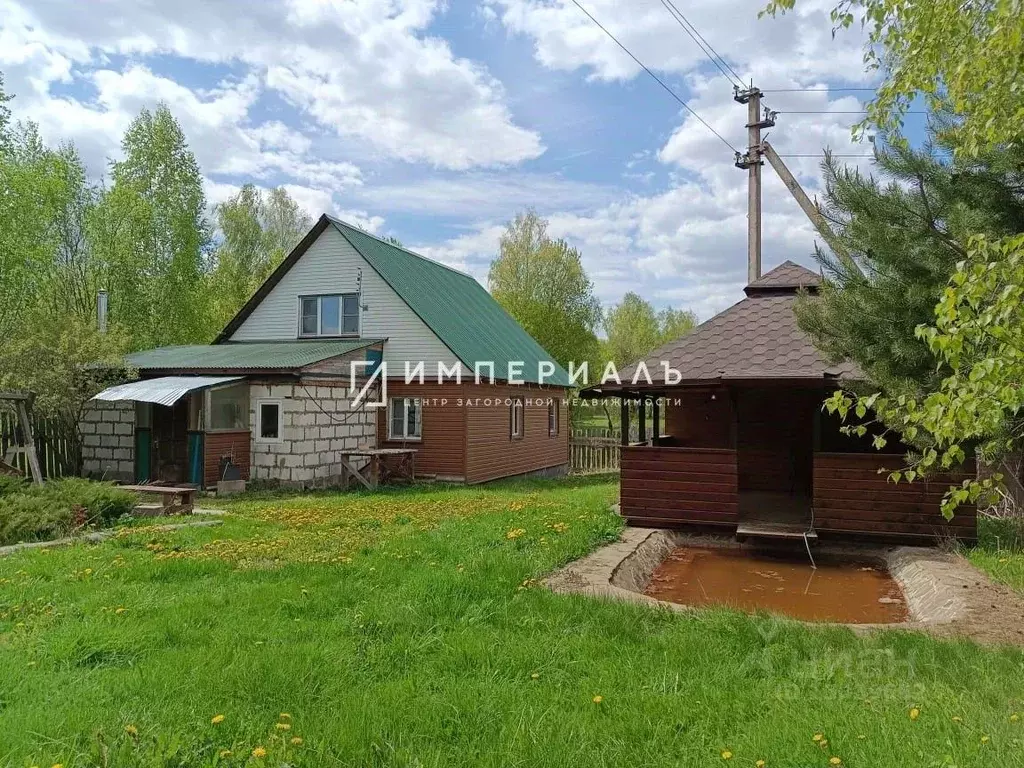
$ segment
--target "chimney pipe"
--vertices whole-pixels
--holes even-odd
[[[97,295],[97,326],[98,330],[101,334],[105,334],[107,330],[108,300],[108,294],[106,290],[100,289]]]

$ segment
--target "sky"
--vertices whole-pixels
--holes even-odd
[[[472,274],[484,284],[505,223],[530,206],[550,221],[549,233],[577,246],[602,304],[612,305],[631,289],[659,307],[691,308],[702,320],[740,299],[746,275],[746,173],[735,168],[732,148],[746,144],[746,108],[733,100],[732,85],[682,29],[661,0],[581,0],[582,4],[722,136],[717,137],[657,84],[569,0],[176,0],[169,2],[123,0],[0,0],[0,65],[16,118],[36,120],[47,142],[74,141],[94,179],[120,156],[120,138],[138,110],[165,102],[179,121],[203,172],[211,206],[249,182],[267,188],[283,185],[313,217],[326,212]],[[854,91],[877,82],[862,64],[863,33],[857,28],[833,36],[828,13],[835,0],[799,0],[796,11],[777,19],[757,19],[764,0],[674,0],[677,7],[741,78],[765,89],[765,104],[781,112],[769,139],[786,160],[810,195],[820,192],[818,164],[823,147],[860,156],[846,161],[869,169],[870,143],[853,144],[850,128],[860,116],[835,112],[861,109],[870,92]],[[788,259],[813,267],[814,230],[769,167],[764,168],[763,264],[766,270]]]

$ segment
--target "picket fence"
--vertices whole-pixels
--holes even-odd
[[[55,420],[29,415],[37,454],[44,478],[54,478],[75,475],[76,438],[64,434]],[[14,444],[22,445],[22,437],[16,414],[12,410],[0,409],[0,459],[5,459],[9,448]],[[28,476],[28,462],[24,452],[15,455],[11,463]]]

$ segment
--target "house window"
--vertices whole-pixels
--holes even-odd
[[[259,400],[257,404],[257,440],[261,441],[272,442],[281,440],[283,435],[282,422],[282,411],[281,402],[277,400]]]
[[[510,435],[512,439],[518,439],[523,437],[524,429],[524,425],[523,421],[524,415],[522,398],[514,398],[510,407]]]
[[[210,430],[240,430],[249,428],[249,383],[235,385],[209,390],[207,422]]]
[[[299,336],[303,337],[359,335],[359,306],[358,293],[315,296],[304,296],[299,298]]]
[[[400,440],[418,440],[422,438],[421,404],[418,398],[391,398],[389,406],[390,411],[389,422],[389,439]]]
[[[559,432],[559,416],[558,401],[552,400],[548,405],[548,418],[549,436],[557,436]]]

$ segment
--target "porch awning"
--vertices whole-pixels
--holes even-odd
[[[90,399],[109,401],[131,401],[152,403],[167,406],[172,405],[191,391],[199,390],[225,383],[241,380],[242,376],[169,376],[133,382],[110,387]]]

